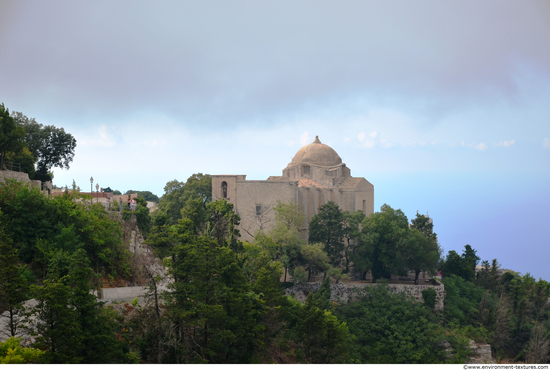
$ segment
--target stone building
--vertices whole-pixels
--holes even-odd
[[[283,171],[281,176],[271,176],[266,180],[246,180],[246,175],[212,175],[212,200],[225,199],[234,205],[234,209],[241,219],[240,227],[242,239],[250,241],[258,230],[268,231],[274,223],[274,214],[273,207],[277,205],[277,201],[296,204],[305,217],[305,224],[301,231],[303,237],[307,239],[309,223],[314,215],[318,213],[319,207],[331,201],[335,202],[341,210],[353,212],[361,209],[367,216],[374,212],[374,186],[363,177],[352,177],[349,169],[334,149],[320,142],[318,135],[312,143],[301,148]]]

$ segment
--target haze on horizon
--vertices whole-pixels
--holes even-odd
[[[12,111],[19,111],[39,122],[64,128],[78,139],[75,158],[69,170],[54,170],[54,184],[61,186],[75,182],[85,190],[92,175],[102,188],[149,190],[161,196],[166,182],[175,179],[185,181],[193,172],[246,174],[248,179],[265,179],[271,175],[279,175],[300,147],[313,141],[316,135],[337,151],[354,175],[367,178],[375,187],[375,211],[384,203],[403,210],[411,220],[417,211],[431,215],[444,252],[454,249],[461,254],[464,244],[470,244],[482,259],[498,259],[502,267],[550,280],[547,264],[550,244],[546,231],[550,225],[550,5],[545,1],[429,1],[417,2],[393,1],[300,1],[164,2],[140,1],[5,1],[0,2],[0,100]]]

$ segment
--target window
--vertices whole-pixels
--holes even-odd
[[[304,166],[303,169],[303,174],[305,175],[309,175],[310,173],[310,166]]]
[[[227,198],[227,182],[223,181],[221,185],[222,189],[222,194],[223,198]]]
[[[261,205],[256,205],[256,215],[261,215]]]

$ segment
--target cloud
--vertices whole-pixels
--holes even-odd
[[[481,151],[483,151],[487,150],[488,146],[484,143],[482,142],[478,144],[473,143],[475,144],[473,144],[474,149]]]
[[[375,147],[375,142],[371,140],[367,140],[364,142],[364,146],[370,149]]]
[[[376,138],[378,135],[379,134],[375,131],[374,131],[370,134],[368,135],[372,138]]]
[[[308,131],[305,131],[304,133],[300,135],[300,139],[299,141],[302,146],[304,146],[311,143],[312,141],[310,138]]]
[[[547,150],[550,150],[550,140],[547,138],[545,138],[543,142],[543,148]]]
[[[344,142],[349,142],[350,140],[349,136],[348,138],[347,136],[345,139],[344,137]]]
[[[515,144],[515,140],[506,140],[502,141],[498,143],[494,145],[497,146],[507,147],[511,146]]]
[[[363,142],[364,141],[366,136],[365,132],[362,132],[358,134],[358,138],[360,142]]]
[[[107,131],[106,125],[101,125],[97,130],[96,134],[91,138],[85,138],[78,141],[82,146],[97,147],[111,147],[115,146],[116,142],[114,138]]]

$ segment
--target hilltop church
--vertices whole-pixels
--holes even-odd
[[[212,200],[225,199],[234,205],[234,209],[241,219],[241,236],[243,240],[251,241],[258,230],[269,231],[274,223],[275,213],[273,209],[279,202],[296,204],[305,217],[305,224],[301,231],[302,237],[307,238],[309,229],[309,222],[318,211],[319,207],[331,201],[335,202],[341,210],[353,212],[361,209],[367,216],[374,212],[374,186],[363,177],[352,177],[349,169],[333,148],[321,143],[317,135],[312,143],[301,148],[282,172],[282,176],[271,176],[266,180],[246,180],[246,175],[212,175]]]

